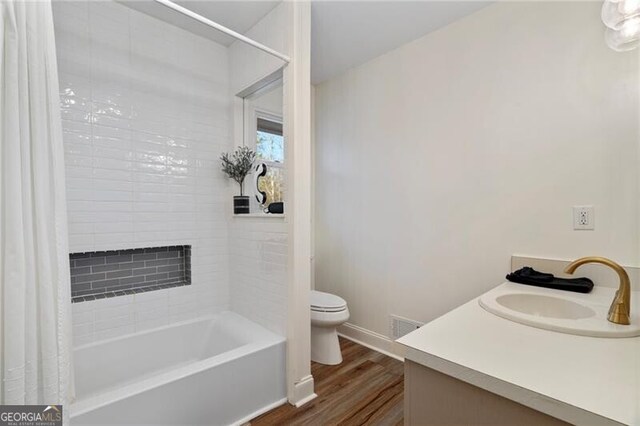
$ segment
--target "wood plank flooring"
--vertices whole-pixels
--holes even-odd
[[[286,404],[260,416],[250,422],[250,426],[293,425],[331,426],[336,425],[403,425],[403,391],[404,386],[403,363],[345,339],[339,338],[344,360],[342,364],[335,366],[329,366],[313,363],[311,368],[315,383],[317,398],[299,408]]]

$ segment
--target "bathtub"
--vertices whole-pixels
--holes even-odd
[[[285,366],[285,339],[232,312],[225,312],[218,315],[168,326],[136,334],[81,346],[74,350],[74,367],[77,399],[70,407],[71,425],[221,425],[240,424],[286,401]]]

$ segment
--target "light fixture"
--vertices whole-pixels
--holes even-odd
[[[628,51],[638,47],[640,40],[640,0],[605,0],[602,9],[601,17],[603,22],[607,27],[605,35],[605,40],[608,46],[614,50],[620,52]]]
[[[607,28],[605,35],[605,40],[608,46],[614,50],[620,52],[629,51],[635,49],[640,44],[640,16],[624,21],[624,22],[620,29],[614,30]]]
[[[640,0],[627,0],[623,1],[618,2],[620,12],[626,16],[636,15],[640,13]]]

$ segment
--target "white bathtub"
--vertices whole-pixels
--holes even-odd
[[[141,333],[78,347],[74,352],[76,390],[77,398],[70,408],[71,425],[225,425],[241,423],[285,401],[286,394],[285,375],[285,339],[232,312],[226,312],[213,317],[180,323]]]

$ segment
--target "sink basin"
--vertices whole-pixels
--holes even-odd
[[[496,298],[497,303],[509,309],[526,314],[541,317],[551,318],[574,319],[588,318],[597,315],[594,310],[581,304],[565,299],[542,295],[516,293],[514,294],[506,294]]]
[[[615,293],[614,288],[596,286],[590,294],[583,294],[522,285],[508,282],[497,287],[481,296],[478,300],[480,306],[490,313],[509,320],[534,327],[563,333],[595,337],[633,337],[640,336],[640,316],[638,310],[637,302],[640,298],[640,292],[632,292],[631,325],[621,325],[612,323],[607,320],[608,309]]]

